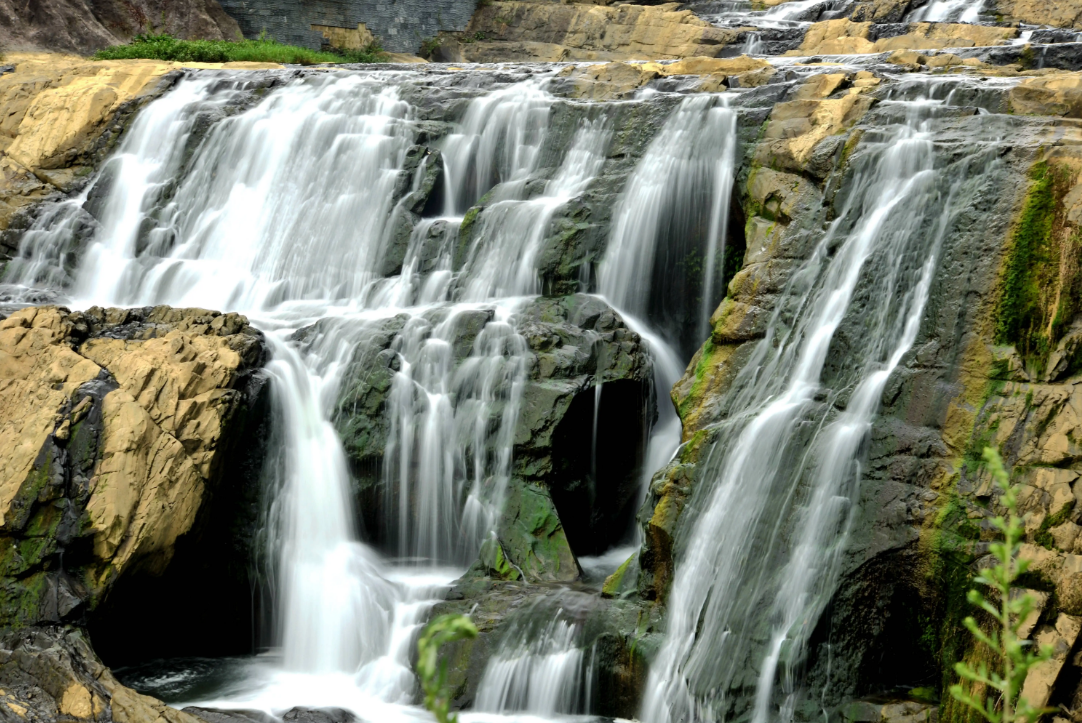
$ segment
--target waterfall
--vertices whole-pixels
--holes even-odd
[[[702,506],[677,566],[668,607],[667,638],[650,672],[642,714],[646,722],[713,720],[733,714],[734,695],[754,693],[752,721],[789,720],[800,700],[799,671],[809,638],[834,589],[857,496],[863,447],[885,385],[916,339],[949,215],[959,208],[949,199],[956,185],[936,169],[934,149],[926,126],[933,104],[917,102],[893,106],[907,111],[907,121],[880,135],[854,163],[853,191],[779,301],[765,335],[729,392],[728,415],[716,428],[714,442],[701,464]],[[858,334],[846,333],[848,348],[842,368],[852,375],[824,383],[824,367],[834,336],[849,314],[861,318]],[[764,627],[769,633],[765,651],[756,642]]]
[[[640,99],[590,107],[549,94],[551,73],[503,68],[436,82],[454,71],[292,71],[255,76],[216,72],[193,74],[137,115],[118,151],[81,195],[46,209],[27,233],[6,278],[27,287],[67,288],[77,305],[185,305],[244,312],[269,338],[273,406],[281,445],[267,471],[267,552],[276,589],[276,649],[266,669],[212,704],[278,710],[297,705],[341,705],[381,720],[416,717],[394,707],[416,700],[409,654],[428,612],[494,533],[514,468],[512,455],[535,359],[517,316],[544,289],[539,267],[570,206],[611,181],[611,169],[633,167],[598,218],[611,223],[579,248],[584,278],[600,253],[596,291],[649,346],[659,416],[646,449],[640,494],[679,447],[682,423],[666,397],[697,346],[711,334],[710,315],[725,292],[732,197],[738,157],[737,104],[716,93],[681,96],[637,147],[621,135],[620,111]],[[840,213],[821,231],[808,232],[814,247],[779,297],[767,330],[724,399],[725,418],[710,429],[678,551],[663,644],[651,668],[642,717],[647,723],[722,719],[746,702],[753,723],[789,719],[800,698],[799,671],[813,629],[833,592],[854,511],[868,432],[886,385],[916,341],[953,201],[926,127],[930,104],[884,99],[874,113],[908,112],[908,122],[868,131],[850,160],[855,178],[838,193]],[[578,714],[590,712],[593,650],[586,635],[587,595],[563,592],[512,612],[485,670],[475,704],[483,713]],[[340,393],[375,357],[387,362],[386,446],[378,450],[383,540],[366,545],[351,460],[336,427]],[[567,397],[592,393],[593,415],[580,431],[593,479],[599,475],[599,419],[619,385],[585,371]],[[634,549],[618,546],[584,563],[588,584],[598,583]],[[780,20],[817,4],[809,0],[764,15]],[[602,333],[583,327],[582,357]],[[439,190],[413,206],[425,183]]]
[[[984,6],[984,0],[933,0],[911,12],[907,18],[907,22],[944,22],[977,23]]]
[[[532,602],[522,611],[518,611],[503,633],[497,651],[490,660],[479,683],[475,707],[478,711],[499,713],[526,712],[538,716],[552,716],[589,712],[592,675],[591,663],[592,651],[583,648],[584,621],[592,606],[591,598],[581,593],[563,592],[546,596]]]
[[[730,199],[734,178],[736,139],[736,113],[727,107],[723,96],[691,96],[680,103],[652,142],[632,174],[615,211],[612,230],[598,274],[600,294],[622,313],[627,323],[649,343],[654,357],[654,385],[658,399],[659,418],[648,446],[642,484],[643,496],[653,473],[667,462],[680,443],[681,423],[667,396],[683,373],[689,358],[680,355],[681,338],[672,334],[673,314],[662,302],[678,289],[687,296],[688,286],[671,280],[683,274],[678,254],[695,255],[696,228],[706,228],[701,273],[698,280],[699,303],[694,308],[694,345],[708,335],[709,317],[719,300]]]
[[[280,668],[252,675],[248,683],[212,705],[276,710],[295,705],[340,705],[356,710],[412,702],[416,682],[409,666],[413,636],[447,585],[475,558],[481,542],[492,534],[508,479],[529,354],[513,318],[527,296],[539,293],[536,252],[559,208],[586,191],[601,169],[613,131],[604,118],[582,119],[540,194],[527,192],[526,181],[535,177],[553,102],[537,76],[474,95],[460,121],[436,144],[441,158],[415,156],[422,129],[417,109],[404,99],[426,80],[422,74],[328,72],[281,79],[252,102],[252,77],[221,72],[187,77],[136,117],[120,148],[82,195],[51,208],[26,235],[7,278],[23,286],[68,284],[76,305],[192,305],[244,312],[266,334],[273,353],[268,368],[281,448],[268,466],[267,551],[274,583]],[[396,367],[387,401],[388,438],[381,472],[386,488],[391,552],[413,567],[393,566],[360,539],[348,460],[334,423],[336,401],[360,350],[387,334]],[[406,203],[434,163],[443,163],[443,216],[415,221],[397,274],[391,257]],[[462,213],[489,194],[461,269],[454,259]],[[478,326],[469,347],[457,349],[462,324]],[[83,259],[70,275],[64,263],[79,250]],[[94,203],[98,223],[83,209]]]

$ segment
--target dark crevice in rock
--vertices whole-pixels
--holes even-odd
[[[601,385],[600,399],[593,388],[575,395],[553,435],[552,454],[554,469],[549,488],[573,552],[579,556],[596,555],[621,542],[629,532],[639,498],[651,390],[648,384],[633,380],[620,380]]]

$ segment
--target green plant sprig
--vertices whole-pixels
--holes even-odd
[[[447,670],[446,661],[439,660],[439,651],[443,645],[455,641],[475,638],[478,634],[477,629],[467,616],[455,614],[446,614],[436,618],[427,625],[417,643],[418,654],[417,671],[420,678],[424,695],[424,705],[436,718],[439,723],[457,723],[457,716],[449,714],[450,700],[450,692],[447,688]]]
[[[1029,594],[1016,594],[1015,582],[1028,570],[1030,561],[1019,556],[1024,531],[1023,522],[1018,513],[1017,487],[1011,485],[1000,455],[994,448],[986,447],[983,452],[983,459],[996,485],[1002,493],[998,501],[1008,512],[991,520],[992,525],[1003,534],[1003,541],[991,543],[989,549],[997,563],[976,577],[975,581],[996,591],[999,595],[999,605],[993,604],[976,588],[967,593],[967,600],[987,613],[998,624],[992,632],[986,634],[972,615],[966,618],[963,623],[975,638],[991,650],[999,668],[990,670],[987,663],[981,662],[976,668],[962,661],[955,663],[955,670],[961,678],[998,692],[998,697],[977,695],[965,690],[960,683],[950,687],[951,695],[992,723],[1035,723],[1046,710],[1032,707],[1020,694],[1029,670],[1052,657],[1052,646],[1044,646],[1035,652],[1031,641],[1023,639],[1019,632],[1026,619],[1033,610],[1034,602]]]

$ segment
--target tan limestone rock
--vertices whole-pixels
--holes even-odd
[[[1082,628],[1082,618],[1060,613],[1053,626],[1042,626],[1035,634],[1035,644],[1041,647],[1050,646],[1054,649],[1051,659],[1039,664],[1030,670],[1026,678],[1021,694],[1031,706],[1042,708],[1046,707],[1050,699],[1053,687]]]
[[[570,93],[571,97],[595,100],[608,100],[625,97],[658,76],[657,72],[642,65],[617,62],[579,66],[568,66],[557,75],[569,78],[574,82]]]
[[[807,31],[801,46],[798,50],[790,51],[787,55],[801,55],[824,54],[828,55],[849,54],[864,54],[876,52],[875,44],[868,39],[871,22],[854,22],[845,18],[816,22]]]
[[[797,100],[802,100],[826,98],[835,92],[847,79],[847,75],[843,73],[832,74],[822,73],[813,76],[800,86],[792,99]]]
[[[738,36],[738,30],[717,28],[688,10],[680,10],[678,4],[644,5],[623,4],[605,5],[498,0],[480,6],[461,37],[470,38],[480,35],[486,40],[460,43],[458,48],[462,61],[493,62],[508,60],[558,61],[563,60],[653,60],[700,56],[715,57]]]
[[[181,310],[161,306],[150,310],[94,309],[73,313],[54,306],[19,310],[0,323],[0,545],[18,544],[26,530],[48,531],[48,510],[52,494],[71,495],[50,486],[57,475],[62,482],[66,473],[51,466],[76,463],[60,451],[74,443],[75,428],[90,416],[95,432],[82,434],[76,447],[80,467],[69,474],[85,475],[86,497],[67,500],[81,509],[80,535],[88,539],[94,555],[79,572],[91,606],[118,576],[132,569],[160,574],[171,560],[176,540],[193,528],[209,485],[217,483],[233,417],[244,396],[237,388],[242,375],[262,360],[261,343],[242,316],[193,309]],[[16,559],[17,568],[5,568],[0,574],[48,574],[48,551],[58,544],[46,536],[43,557]],[[32,599],[3,613],[34,616],[37,603]],[[0,578],[0,594],[15,591]],[[120,328],[105,338],[101,331]]]
[[[799,172],[806,172],[809,159],[817,144],[826,138],[840,133],[852,127],[873,104],[873,99],[861,94],[849,94],[839,98],[795,100],[777,104],[772,111],[760,143],[755,152],[756,163],[763,166]]]
[[[3,442],[0,457],[0,528],[7,523],[12,513],[11,503],[30,475],[40,449],[57,424],[57,412],[80,385],[97,377],[102,368],[64,344],[72,326],[62,312],[54,308],[27,308],[0,322],[0,438]]]
[[[701,57],[684,59],[671,63],[637,63],[615,62],[584,65],[569,65],[556,75],[572,80],[571,97],[595,100],[610,100],[626,97],[656,78],[680,75],[699,75],[704,77],[698,89],[701,92],[721,92],[727,89],[728,77],[735,76],[740,87],[753,87],[765,83],[776,71],[765,61],[745,56],[722,59]]]
[[[871,23],[854,21],[842,18],[815,23],[808,30],[800,48],[786,54],[799,56],[816,55],[865,54],[902,50],[917,50],[1002,45],[1018,35],[1018,28],[974,25],[959,23],[912,23],[905,34],[873,41],[869,39]]]
[[[989,7],[1006,22],[1020,22],[1064,28],[1082,28],[1082,4],[1076,0],[996,0]]]
[[[1010,90],[1009,101],[1011,112],[1018,114],[1063,116],[1069,118],[1082,118],[1082,73],[1057,73],[1057,74],[1025,79]]]

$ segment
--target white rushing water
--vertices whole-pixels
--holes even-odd
[[[613,133],[605,118],[582,118],[540,194],[525,189],[538,168],[554,100],[538,77],[498,87],[469,101],[462,121],[440,142],[442,162],[426,155],[403,185],[403,174],[420,129],[417,111],[401,96],[408,74],[326,72],[283,83],[248,108],[246,80],[223,73],[190,77],[138,115],[119,150],[84,194],[50,210],[27,235],[7,278],[28,287],[68,285],[75,306],[166,304],[241,311],[266,333],[274,355],[268,369],[281,444],[270,470],[267,535],[280,656],[256,660],[246,681],[203,705],[279,710],[298,705],[342,706],[379,720],[414,718],[415,681],[409,666],[411,641],[433,605],[491,534],[510,473],[511,453],[530,354],[512,319],[525,300],[541,291],[536,257],[557,210],[586,191],[602,168]],[[395,567],[361,541],[347,460],[334,423],[335,407],[356,351],[389,332],[397,364],[387,404],[389,431],[382,469],[393,553],[413,564]],[[550,670],[555,661],[578,661],[569,681],[582,673],[577,622],[526,644],[520,663],[496,660],[488,679],[507,673],[508,701],[480,705],[494,712],[569,713],[589,710]],[[443,216],[415,223],[399,273],[388,260],[403,207],[434,162],[444,163]],[[670,168],[670,183],[713,182],[728,204],[732,150],[702,166]],[[462,214],[493,190],[476,224],[460,272],[452,261]],[[664,371],[656,392],[664,397],[683,364],[659,337],[650,339]],[[459,326],[481,319],[481,328],[463,360],[454,356]],[[730,123],[731,112],[702,102],[684,125],[705,117]],[[62,268],[77,243],[87,245],[72,279]],[[99,224],[77,240],[88,223],[82,205],[99,203]],[[663,446],[670,455],[679,431],[667,419]],[[709,253],[721,254],[722,232],[712,229]],[[207,119],[216,121],[203,139],[193,134]],[[636,290],[624,283],[624,297],[632,299]]]
[[[219,121],[194,152],[186,145],[200,114],[217,114],[242,97],[244,82],[220,77],[186,80],[140,115],[99,181],[107,184],[100,230],[93,235],[72,287],[77,305],[186,305],[244,312],[268,334],[274,356],[268,367],[283,446],[269,518],[282,671],[254,679],[218,705],[272,708],[299,705],[342,705],[362,712],[373,702],[410,704],[415,684],[409,661],[411,636],[457,573],[438,564],[468,565],[489,533],[509,471],[511,443],[525,371],[526,347],[507,319],[518,303],[511,295],[535,293],[528,260],[510,265],[522,281],[517,287],[471,281],[470,304],[450,304],[450,243],[425,284],[413,276],[421,244],[440,219],[423,222],[414,230],[402,274],[387,282],[382,272],[395,217],[395,189],[417,130],[413,109],[399,98],[394,74],[326,73],[275,89],[260,104]],[[359,540],[347,461],[332,420],[335,401],[356,345],[403,311],[408,318],[392,346],[402,362],[389,399],[391,430],[384,473],[400,492],[399,554],[429,560],[414,572],[395,570]],[[493,186],[527,178],[538,152],[551,100],[532,80],[482,96],[470,105],[461,133],[447,138],[448,198],[469,206]],[[23,239],[26,251],[10,272],[24,285],[55,282],[57,265],[86,194],[56,210],[57,219]],[[605,142],[603,129],[586,126],[547,195],[516,206],[532,225],[587,186],[599,163],[585,157]],[[466,360],[456,366],[449,352],[456,316],[485,307],[490,315]],[[509,264],[500,243],[483,243],[473,253],[479,276]],[[301,345],[291,340],[295,331],[322,319]],[[168,185],[178,184],[167,204],[157,202]],[[148,216],[157,221],[155,230],[145,231]]]
[[[241,311],[267,334],[274,356],[268,367],[281,447],[268,479],[267,537],[276,596],[277,652],[253,662],[248,679],[200,705],[281,711],[297,705],[346,707],[371,721],[428,720],[417,708],[410,647],[432,607],[492,534],[511,476],[514,439],[531,363],[530,349],[515,328],[516,314],[542,289],[538,260],[560,209],[590,192],[607,163],[615,130],[605,114],[582,114],[565,146],[545,162],[555,101],[538,76],[476,92],[435,152],[418,161],[414,154],[426,119],[409,101],[412,70],[374,73],[324,72],[284,81],[249,108],[244,81],[221,73],[186,79],[138,115],[119,150],[83,195],[46,212],[28,234],[8,277],[25,286],[70,287],[77,306],[167,304]],[[923,103],[888,103],[911,111],[909,121],[862,141],[850,194],[780,298],[766,333],[726,397],[728,411],[699,467],[694,523],[682,545],[667,611],[665,641],[650,671],[642,717],[648,723],[725,719],[732,711],[734,691],[750,702],[752,723],[791,719],[800,695],[798,674],[808,640],[834,588],[858,490],[863,447],[886,384],[917,338],[950,204],[943,200]],[[667,397],[694,348],[710,334],[709,317],[721,296],[737,150],[737,114],[720,95],[682,98],[632,170],[614,207],[596,289],[650,348],[659,416],[646,450],[640,494],[678,448],[682,427]],[[564,592],[534,603],[508,625],[481,681],[470,722],[522,714],[551,717],[590,712],[595,652],[583,641],[590,596]],[[362,348],[392,355],[395,365],[386,405],[387,439],[381,469],[389,561],[362,541],[349,464],[335,425],[336,403]],[[443,163],[442,209],[398,236],[411,199],[436,163]],[[855,313],[864,319],[840,370],[826,369],[831,343]],[[593,583],[627,559],[634,548],[618,547],[582,563]],[[598,419],[610,386],[595,383],[589,473],[598,475]],[[74,242],[87,244],[74,276],[64,270]],[[695,301],[674,312],[675,283]],[[98,226],[88,222],[83,203],[101,203]],[[194,130],[209,118],[217,121],[201,141]],[[477,331],[465,348],[455,348],[468,325]],[[394,243],[407,244],[400,266],[393,262]],[[679,265],[700,251],[696,273]],[[777,19],[815,2],[793,2]]]
[[[910,13],[906,19],[910,22],[940,22],[977,23],[983,10],[984,0],[932,0],[926,4]]]
[[[499,647],[489,662],[479,683],[475,710],[502,713],[525,711],[535,715],[554,716],[589,712],[593,687],[595,650],[582,647],[584,620],[595,601],[591,596],[568,591],[545,596],[531,602],[520,611],[502,633]]]
[[[886,382],[916,339],[948,214],[956,209],[937,184],[933,148],[924,124],[934,103],[908,103],[909,120],[877,142],[859,164],[853,193],[789,286],[753,356],[734,384],[729,413],[700,469],[708,491],[677,568],[670,599],[665,644],[651,669],[642,718],[649,722],[718,720],[732,713],[733,696],[754,691],[753,722],[790,720],[800,700],[799,671],[806,646],[835,585],[858,490],[861,453]],[[823,384],[824,364],[838,328],[850,313],[862,316],[860,337],[847,336],[855,375],[842,395]],[[752,641],[761,619],[771,632],[765,647]],[[859,297],[860,310],[853,307],[860,284],[871,284]]]
[[[694,339],[707,338],[710,316],[719,300],[722,275],[719,266],[724,258],[730,198],[734,179],[736,139],[736,113],[727,107],[724,97],[704,95],[688,97],[677,107],[638,163],[615,211],[613,225],[605,255],[598,272],[600,293],[624,315],[625,321],[649,343],[654,359],[654,386],[659,392],[659,419],[648,446],[642,484],[643,496],[653,473],[667,462],[680,443],[681,423],[672,405],[664,398],[683,374],[687,363],[675,348],[680,342],[671,335],[665,336],[649,325],[652,279],[662,262],[657,257],[672,234],[688,235],[695,218],[705,218],[706,246],[699,283],[700,301]]]

